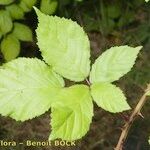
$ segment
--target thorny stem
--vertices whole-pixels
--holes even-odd
[[[147,93],[149,90],[150,92],[150,83],[147,87],[147,90],[146,88],[145,92],[139,101],[132,113],[130,117],[129,118],[129,119],[125,124],[122,130],[122,132],[119,139],[118,143],[115,149],[116,150],[123,150],[123,146],[126,139],[128,135],[128,133],[132,125],[132,124],[136,118],[136,117],[140,115],[142,117],[143,117],[141,113],[141,110],[146,101]]]

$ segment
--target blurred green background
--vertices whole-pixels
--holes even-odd
[[[150,2],[147,3],[143,0],[0,0],[0,62],[1,64],[16,58],[17,57],[35,57],[42,58],[36,44],[36,39],[35,30],[37,26],[37,18],[32,6],[37,6],[43,13],[50,15],[56,15],[61,17],[70,18],[80,24],[88,34],[91,44],[91,59],[93,61],[104,51],[112,46],[121,45],[128,45],[132,46],[143,45],[143,49],[140,54],[136,63],[132,71],[115,83],[122,88],[128,99],[129,104],[134,108],[142,94],[147,83],[150,82]],[[47,147],[43,148],[33,147],[28,148],[24,146],[1,148],[3,150],[7,149],[12,150],[92,150],[113,150],[121,132],[120,128],[121,128],[131,112],[126,112],[118,114],[112,114],[104,111],[95,106],[95,115],[89,132],[84,138],[76,142],[76,147],[68,148],[70,147]],[[20,141],[20,142],[28,140],[47,140],[50,131],[49,120],[49,113],[45,114],[32,120],[21,123],[5,117],[0,117],[0,139],[13,140]],[[150,147],[148,143],[148,138],[150,135],[150,98],[144,107],[142,111],[144,118],[137,118],[132,127],[124,147],[125,150],[150,150]]]

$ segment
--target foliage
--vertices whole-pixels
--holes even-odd
[[[32,10],[32,6],[37,5],[43,13],[50,15],[54,13],[55,13],[60,16],[63,16],[69,18],[75,19],[83,25],[86,31],[97,31],[101,32],[104,36],[110,35],[109,34],[118,36],[117,35],[118,30],[122,30],[125,26],[132,25],[132,23],[136,22],[135,17],[135,12],[138,7],[144,4],[144,0],[122,1],[118,0],[114,0],[115,2],[108,2],[103,0],[99,1],[97,0],[93,1],[87,0],[86,1],[80,0],[24,0],[16,1],[12,0],[1,0],[0,4],[0,8],[2,8],[0,11],[0,36],[1,42],[8,35],[13,32],[15,26],[15,22],[22,22],[25,18],[26,13],[30,12]],[[147,31],[150,27],[141,27],[141,29],[139,25],[139,29],[137,29],[137,34],[138,36],[136,38],[141,41],[147,39],[149,35]],[[29,39],[25,38],[25,41],[29,41],[30,42],[34,40],[31,38],[32,34],[31,29],[27,29],[29,30],[28,35],[30,32]],[[128,41],[132,41],[134,38],[127,35]],[[14,55],[18,56],[20,51],[16,49],[13,53],[18,52]],[[3,54],[4,55],[4,59],[7,60],[6,56]],[[23,32],[21,33],[27,32],[23,30]],[[14,59],[13,55],[11,59]],[[78,10],[80,10],[80,14],[79,12]],[[19,29],[17,29],[18,31],[19,33]],[[14,33],[13,36],[15,36]],[[82,19],[77,19],[80,18]]]
[[[11,31],[11,30],[13,26],[12,21],[10,17],[8,12],[4,10],[0,10],[0,28],[1,34],[5,34]]]
[[[82,138],[87,132],[89,129],[90,124],[92,120],[93,112],[93,106],[91,97],[89,89],[89,87],[85,85],[79,84],[81,85],[77,84],[75,85],[61,90],[57,98],[57,100],[53,107],[52,108],[52,115],[51,113],[52,121],[51,119],[52,132],[50,136],[51,141],[52,140],[58,138],[60,138],[66,140],[74,140]]]
[[[113,35],[117,36],[118,31],[123,31],[121,30],[125,29],[134,24],[138,25],[137,22],[139,23],[138,17],[137,16],[137,12],[140,6],[146,5],[143,0],[131,0],[133,1],[128,0],[124,1],[118,0],[112,0],[114,1],[108,0],[109,1],[102,0],[98,0],[92,1],[88,0],[80,2],[73,2],[69,0],[60,0],[58,9],[57,14],[60,16],[64,16],[68,18],[73,18],[73,19],[78,21],[81,25],[83,25],[86,31],[94,31],[99,32],[104,36]]]
[[[44,62],[37,59],[20,58],[20,59],[15,60],[4,65],[0,71],[1,77],[1,91],[1,101],[0,106],[4,105],[1,109],[0,111],[2,115],[6,116],[8,115],[14,119],[23,121],[40,115],[47,111],[54,101],[57,94],[60,89],[60,88],[64,86],[63,79],[52,71]],[[11,102],[10,103],[10,98],[15,100]],[[5,95],[9,90],[9,94],[7,96]],[[2,80],[3,80],[8,82],[2,82]],[[51,96],[51,100],[49,99]],[[16,108],[16,104],[17,102],[17,106]],[[6,105],[3,104],[6,103]]]
[[[122,46],[118,47],[113,47],[108,50],[105,52],[98,58],[97,59],[93,65],[92,68],[90,75],[90,79],[91,83],[102,82],[113,82],[117,80],[125,74],[130,71],[131,67],[134,65],[137,55],[142,47],[140,46],[133,49],[133,48],[126,46]],[[130,56],[129,54],[130,52]],[[120,63],[117,63],[118,62]]]
[[[20,51],[20,45],[19,41],[32,42],[33,40],[32,36],[32,32],[30,28],[22,23],[18,23],[21,22],[25,19],[25,14],[31,11],[33,6],[39,1],[37,0],[22,0],[18,1],[10,0],[1,0],[0,3],[0,8],[2,8],[0,11],[0,37],[1,41],[0,48],[5,60],[8,61],[9,61],[15,58],[19,55]],[[42,1],[41,2],[40,8],[44,13],[48,14],[52,14],[56,11],[57,5],[57,0],[44,0]],[[9,48],[13,47],[12,48],[12,49]]]
[[[5,37],[1,43],[1,51],[3,54],[6,60],[6,61],[10,61],[12,59],[16,58],[18,55],[20,51],[20,43],[18,39],[14,36],[12,34],[8,34],[10,35],[7,35],[7,37]]]
[[[70,20],[63,18],[49,16],[45,15],[35,8],[39,20],[39,24],[36,33],[37,33],[38,45],[44,59],[47,64],[40,60],[35,58],[20,58],[4,64],[0,69],[0,107],[1,105],[0,113],[4,116],[8,116],[21,121],[31,119],[42,114],[51,108],[53,113],[51,113],[52,119],[51,124],[52,128],[52,132],[49,139],[53,140],[57,138],[70,141],[79,139],[85,135],[89,129],[93,114],[93,107],[92,98],[99,106],[108,111],[113,113],[120,112],[130,109],[130,108],[122,91],[110,82],[117,80],[131,69],[135,62],[138,53],[142,47],[132,48],[134,47],[125,46],[113,47],[102,54],[95,62],[92,66],[92,69],[90,73],[89,46],[89,41],[86,34],[78,24]],[[70,87],[65,87],[62,76],[73,81],[84,81],[89,75],[91,83],[89,85],[77,84]],[[102,61],[105,69],[100,66]],[[103,73],[101,73],[101,68],[103,69]],[[99,76],[100,73],[103,77]]]
[[[0,5],[7,5],[13,2],[15,0],[1,0],[0,3]]]
[[[88,76],[90,69],[90,59],[89,61],[90,53],[90,46],[88,38],[81,27],[76,23],[71,21],[72,20],[61,19],[58,17],[52,17],[52,16],[48,18],[44,14],[38,13],[39,20],[39,24],[37,30],[36,30],[38,41],[38,45],[40,48],[40,50],[45,61],[50,65],[51,65],[56,72],[64,76],[64,77],[74,81],[82,81]],[[54,51],[55,48],[58,51]],[[44,35],[47,33],[47,36]],[[68,28],[65,27],[67,26]],[[66,35],[65,37],[63,36]]]
[[[114,85],[106,82],[102,83],[94,83],[91,87],[91,94],[94,100],[97,104],[97,105],[105,110],[113,113],[120,112],[121,112],[125,110],[129,110],[130,108],[131,107],[127,104],[126,99],[124,95],[120,89]]]
[[[12,34],[18,39],[22,41],[32,41],[33,40],[32,37],[32,33],[29,27],[20,23],[14,22],[14,28]]]
[[[43,13],[47,14],[51,14],[55,13],[56,10],[58,5],[58,1],[56,0],[41,0],[40,9]]]

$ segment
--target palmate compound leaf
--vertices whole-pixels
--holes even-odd
[[[90,68],[90,46],[89,41],[87,36],[83,30],[77,23],[70,20],[64,18],[60,18],[56,16],[55,17],[46,15],[42,13],[37,9],[35,8],[36,12],[38,16],[39,23],[36,32],[37,33],[38,45],[45,61],[50,65],[51,65],[54,71],[66,78],[75,81],[81,81],[85,79],[89,74]]]
[[[75,86],[70,86],[72,87],[62,89],[57,98],[56,99],[57,102],[53,105],[52,109],[52,113],[51,115],[52,119],[51,121],[52,131],[49,139],[52,140],[59,138],[64,140],[71,141],[79,139],[85,135],[89,129],[93,114],[93,105],[89,90],[89,89],[87,86],[83,85],[73,85]]]
[[[42,61],[38,59],[32,58],[19,58],[17,59],[7,63],[0,68],[0,114],[4,116],[8,116],[18,121],[24,121],[30,119],[31,119],[42,114],[48,110],[55,99],[55,97],[59,91],[64,85],[63,79],[58,75],[52,71],[50,67],[48,66]]]
[[[121,112],[127,110],[131,109],[130,108],[130,107],[126,101],[126,98],[120,89],[114,85],[113,85],[109,83],[96,83],[98,84],[93,84],[91,87],[91,92],[93,99],[97,104],[100,107],[107,111],[114,113]]]
[[[117,46],[111,48],[106,51],[99,57],[97,59],[93,65],[92,68],[90,75],[90,79],[91,83],[106,82],[112,82],[117,80],[124,75],[130,71],[134,64],[137,56],[139,52],[142,47],[140,46],[139,46],[135,48],[127,46],[121,46],[117,47]]]

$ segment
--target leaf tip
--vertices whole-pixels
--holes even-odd
[[[36,13],[38,10],[34,5],[33,7],[33,8],[35,11]]]
[[[40,13],[41,15],[42,13],[37,7],[33,6],[34,9],[38,17],[39,17]]]
[[[56,138],[53,133],[51,133],[48,140],[51,141],[55,140]]]
[[[128,103],[125,110],[129,110],[132,109]]]
[[[143,47],[144,46],[139,46],[135,47],[135,49],[139,52]]]

